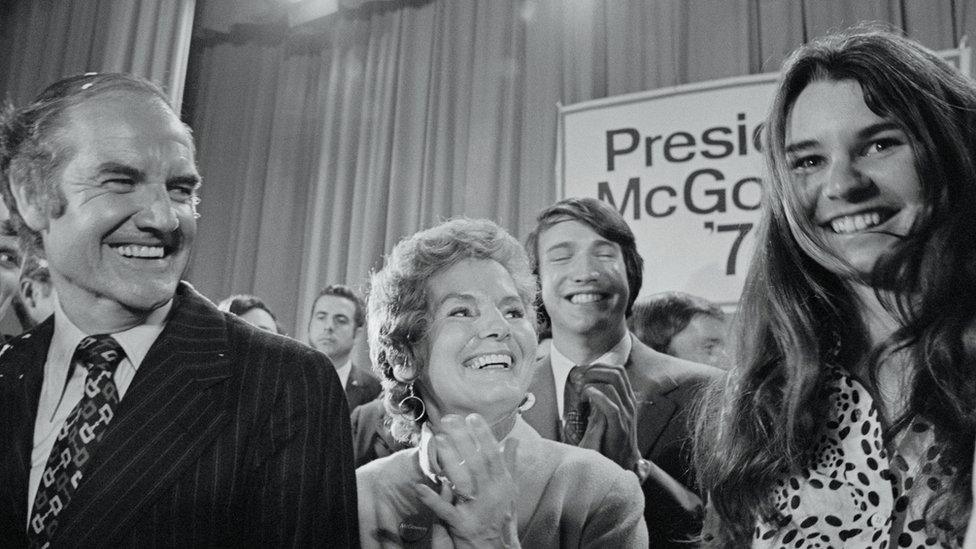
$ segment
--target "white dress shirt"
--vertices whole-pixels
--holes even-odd
[[[28,497],[28,521],[40,481],[51,451],[62,427],[71,412],[82,399],[87,372],[85,368],[71,368],[70,361],[80,341],[89,334],[74,325],[64,313],[58,300],[54,300],[54,331],[46,360],[34,430]],[[172,306],[172,301],[152,312],[144,323],[125,331],[112,334],[125,352],[125,357],[115,369],[114,379],[121,402],[139,366],[164,327],[166,318]]]
[[[555,382],[558,417],[563,418],[564,402],[564,388],[571,369],[577,365],[559,351],[557,342],[553,339],[550,350],[550,360]],[[630,333],[626,332],[623,338],[607,352],[589,364],[597,363],[621,366],[625,365],[632,349],[632,342]]]
[[[341,382],[343,389],[345,390],[347,386],[348,381],[351,371],[351,354],[350,357],[346,360],[344,364],[340,366],[336,366],[336,371]]]

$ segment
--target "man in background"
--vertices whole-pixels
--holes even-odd
[[[667,292],[653,295],[635,304],[628,322],[630,329],[641,341],[657,351],[687,360],[725,369],[729,369],[729,354],[726,346],[729,328],[726,314],[718,307],[703,298],[680,292]]]
[[[18,335],[31,327],[30,319],[19,298],[19,287],[21,256],[18,238],[14,229],[9,221],[6,208],[0,207],[0,240],[0,342],[13,336]]]
[[[276,317],[262,300],[254,295],[246,294],[236,294],[223,299],[218,305],[219,310],[229,312],[256,327],[272,333],[283,334],[283,331],[277,321]]]
[[[365,308],[362,300],[351,288],[336,283],[321,290],[312,307],[308,328],[308,341],[313,348],[329,356],[343,385],[350,410],[377,397],[381,389],[379,381],[371,374],[370,369],[353,363],[352,354],[356,339],[361,336],[365,322]]]
[[[540,283],[542,302],[540,313],[550,321],[552,337],[549,355],[540,360],[531,389],[537,403],[522,416],[544,437],[595,450],[637,475],[645,494],[645,513],[651,547],[687,547],[682,541],[698,534],[701,526],[702,501],[694,491],[690,469],[688,415],[701,387],[719,371],[708,366],[683,361],[648,348],[628,331],[626,320],[642,285],[643,259],[638,255],[634,235],[616,209],[593,198],[568,198],[540,212],[536,226],[527,241],[527,249]]]
[[[358,546],[357,508],[348,413],[340,385],[327,358],[296,342],[269,334],[229,317],[182,280],[196,233],[198,175],[192,136],[156,85],[124,74],[91,74],[63,79],[47,88],[31,104],[0,116],[0,187],[22,245],[44,252],[57,297],[52,318],[0,348],[0,539],[5,546],[58,547],[247,547]]]
[[[25,315],[29,320],[29,324],[26,329],[32,328],[42,322],[53,314],[56,297],[56,293],[51,282],[50,274],[46,259],[40,258],[34,253],[26,253],[21,262],[19,282],[19,300]]]

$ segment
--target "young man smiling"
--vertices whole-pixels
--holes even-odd
[[[719,374],[718,369],[673,358],[648,348],[628,331],[626,320],[641,287],[643,260],[637,252],[634,235],[622,217],[611,206],[591,198],[567,198],[542,211],[526,245],[540,282],[542,305],[539,310],[549,318],[552,329],[551,355],[541,360],[531,389],[538,402],[523,416],[544,437],[594,449],[639,476],[645,495],[645,513],[652,547],[686,547],[680,540],[696,535],[700,527],[701,500],[692,490],[688,451],[688,414],[701,386],[710,378]]]

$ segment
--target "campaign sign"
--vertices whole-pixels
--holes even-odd
[[[731,309],[738,302],[755,244],[765,168],[761,150],[761,130],[775,91],[777,73],[766,73],[636,93],[560,107],[556,175],[558,197],[593,197],[613,205],[624,217],[637,237],[638,249],[645,262],[642,296],[664,291],[686,291]],[[970,69],[970,49],[964,47],[939,53],[968,76]]]

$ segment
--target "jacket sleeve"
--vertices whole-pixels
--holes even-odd
[[[590,511],[583,533],[580,546],[594,549],[608,547],[633,548],[648,548],[648,533],[643,514],[644,497],[636,476],[630,472],[619,469],[614,471],[611,481],[606,483],[606,491],[601,499],[594,500],[595,504]]]
[[[687,541],[697,536],[700,532],[704,513],[702,500],[698,495],[672,477],[665,471],[652,462],[651,473],[642,486],[645,503],[645,520],[655,547],[687,547]]]
[[[359,547],[357,502],[350,420],[343,389],[334,369],[316,353],[308,353],[287,366],[272,388],[276,396],[268,424],[261,434],[262,456],[252,500],[248,505],[248,519],[253,528],[255,545],[267,547],[307,547],[312,546]]]

